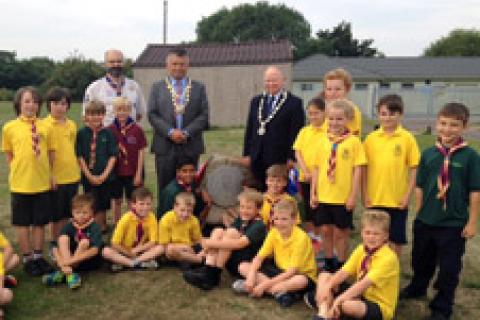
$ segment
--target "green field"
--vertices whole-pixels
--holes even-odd
[[[64,286],[56,288],[46,288],[40,283],[40,279],[27,277],[19,267],[14,273],[20,281],[19,288],[14,290],[15,297],[13,302],[6,310],[6,319],[172,319],[180,320],[185,319],[311,319],[312,312],[300,302],[287,310],[282,309],[270,299],[255,300],[233,294],[230,288],[231,279],[225,272],[220,289],[205,293],[184,283],[179,270],[164,267],[157,271],[127,272],[116,274],[101,272],[92,273],[83,278],[84,283],[80,289],[74,292]],[[454,319],[480,319],[480,259],[477,255],[480,251],[480,236],[468,242],[461,282],[457,295]],[[242,147],[243,129],[221,129],[209,131],[205,135],[207,146],[207,156],[214,154],[240,155]],[[5,160],[1,156],[0,163],[0,227],[15,245],[15,238],[10,223],[10,209]],[[428,300],[399,303],[396,319],[405,320],[423,319],[428,313]],[[155,191],[155,178],[153,156],[149,153],[146,160],[146,184]],[[402,257],[402,286],[411,275],[410,266],[410,246],[407,247]],[[1,125],[14,117],[11,103],[0,103],[0,117]],[[419,145],[423,148],[435,141],[433,136],[418,136]],[[74,104],[70,112],[71,118],[80,121],[79,104]],[[358,243],[358,226],[353,236],[352,246]],[[478,141],[471,144],[479,151],[480,147]],[[151,131],[146,132],[151,138]]]

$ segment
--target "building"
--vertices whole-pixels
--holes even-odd
[[[143,88],[145,95],[148,99],[152,83],[166,77],[165,59],[169,50],[176,47],[181,47],[186,49],[190,58],[189,76],[193,79],[202,81],[206,86],[210,109],[210,121],[212,126],[239,126],[245,124],[248,113],[250,99],[263,90],[263,72],[270,65],[276,65],[283,71],[287,79],[287,86],[291,86],[292,72],[292,46],[289,40],[281,40],[277,41],[257,41],[253,42],[220,44],[216,43],[206,44],[165,45],[157,44],[149,44],[133,65],[134,78]]]
[[[377,58],[355,57],[328,57],[320,54],[316,54],[295,63],[293,69],[293,93],[307,101],[323,90],[322,80],[325,73],[333,68],[343,68],[351,73],[354,81],[349,97],[360,107],[364,115],[373,116],[378,98],[387,93],[397,93],[403,97],[406,108],[405,116],[430,116],[436,114],[437,110],[447,102],[456,101],[465,103],[472,111],[473,115],[480,115],[480,57],[395,57]]]

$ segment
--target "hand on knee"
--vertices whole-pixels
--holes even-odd
[[[13,297],[13,294],[11,290],[7,288],[4,288],[0,289],[0,305],[3,305],[8,304],[12,301]]]

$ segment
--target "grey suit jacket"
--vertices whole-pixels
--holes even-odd
[[[151,147],[151,151],[157,155],[166,155],[181,149],[184,154],[188,156],[197,156],[204,152],[205,149],[202,132],[209,128],[209,110],[207,97],[205,87],[202,83],[192,80],[189,103],[185,106],[185,112],[183,116],[183,130],[187,131],[189,136],[185,144],[178,145],[168,138],[169,129],[175,128],[175,118],[171,95],[166,85],[165,80],[161,80],[153,84],[151,89],[147,111],[149,121],[154,131],[153,139]]]

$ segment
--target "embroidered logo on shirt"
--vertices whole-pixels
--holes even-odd
[[[344,149],[342,153],[342,157],[344,160],[348,160],[350,156],[350,153],[348,149]]]
[[[394,156],[398,157],[401,156],[402,152],[402,149],[400,144],[396,144],[394,150]]]

